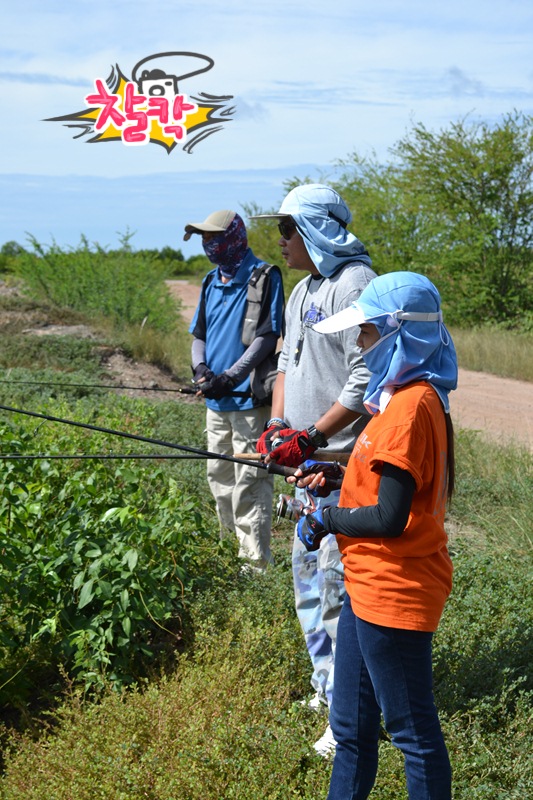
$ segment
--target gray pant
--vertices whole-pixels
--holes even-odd
[[[217,512],[221,527],[235,532],[239,542],[239,556],[247,559],[262,567],[273,562],[270,546],[273,505],[273,476],[262,470],[222,460],[208,459],[207,464],[207,476],[209,485],[216,502]],[[207,434],[208,450],[229,456],[238,453],[255,453],[255,444],[262,432],[270,414],[270,406],[245,411],[219,412],[207,409]]]

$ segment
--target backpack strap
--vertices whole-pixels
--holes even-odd
[[[277,270],[281,278],[281,270],[277,265],[264,263],[254,269],[248,283],[247,298],[247,304],[244,316],[242,335],[242,343],[247,347],[251,344],[256,337],[256,333],[259,322],[262,305],[262,298],[270,280],[270,274],[273,270]]]

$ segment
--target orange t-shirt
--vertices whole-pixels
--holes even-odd
[[[351,455],[342,487],[339,506],[353,508],[377,504],[382,465],[386,462],[408,471],[415,479],[416,487],[406,529],[398,538],[356,538],[336,534],[344,565],[346,587],[355,614],[363,620],[389,627],[426,631],[436,630],[452,581],[452,563],[448,553],[444,521],[447,486],[447,438],[444,411],[438,395],[427,382],[416,382],[396,390],[384,412],[375,414],[359,437]]]

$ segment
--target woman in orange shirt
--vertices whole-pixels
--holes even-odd
[[[336,533],[344,565],[347,596],[339,622],[335,668],[335,686],[329,721],[337,743],[328,800],[365,800],[376,779],[381,714],[392,741],[403,753],[409,798],[419,800],[451,800],[451,769],[433,697],[431,642],[452,584],[452,564],[447,550],[444,523],[445,505],[453,490],[453,430],[449,414],[448,393],[457,385],[457,360],[453,342],[443,323],[438,291],[428,279],[415,273],[395,272],[375,278],[351,307],[313,326],[324,334],[359,324],[361,353],[372,375],[365,397],[365,405],[373,416],[355,444],[343,481],[339,506],[322,509],[299,519],[298,536],[312,550],[327,532]],[[312,490],[325,482],[320,473],[303,481]]]

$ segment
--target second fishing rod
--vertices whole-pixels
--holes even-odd
[[[9,406],[0,404],[0,410],[44,420],[65,425],[72,426],[92,431],[160,446],[179,450],[209,459],[217,459],[265,470],[269,473],[286,477],[295,475],[296,470],[291,467],[280,466],[274,462],[255,461],[240,457],[221,454],[195,447],[173,443],[167,441],[130,433],[96,425],[63,418],[52,415]],[[330,488],[339,488],[336,485]]]

